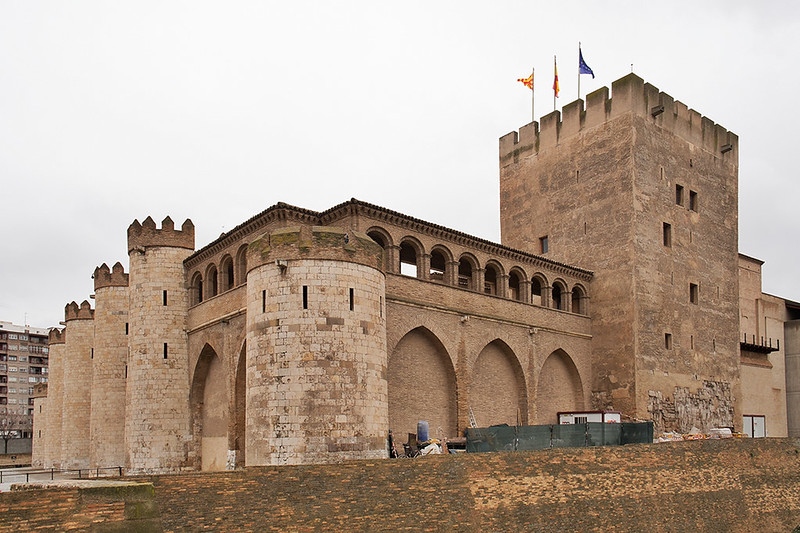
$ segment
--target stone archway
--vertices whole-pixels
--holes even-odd
[[[200,453],[199,464],[200,469],[206,471],[225,470],[228,447],[228,382],[223,364],[212,347],[206,343],[202,350],[195,369],[191,393],[191,408],[193,423],[194,443]]]
[[[527,425],[527,398],[523,370],[512,350],[502,340],[496,340],[484,347],[474,363],[470,380],[469,395],[469,403],[479,427],[502,424],[515,425]]]
[[[584,410],[582,382],[576,366],[568,354],[560,349],[550,354],[545,361],[539,374],[536,398],[537,424],[557,424],[557,412]]]
[[[397,440],[405,442],[407,433],[416,433],[417,421],[428,421],[431,437],[453,437],[457,435],[456,376],[450,357],[442,344],[434,334],[424,327],[418,327],[405,335],[398,343],[388,359],[389,425]]]

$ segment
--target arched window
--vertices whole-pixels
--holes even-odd
[[[239,284],[243,284],[246,280],[247,272],[247,251],[248,245],[244,243],[238,250],[236,256],[236,263],[235,268],[236,272],[235,277],[235,282]]]
[[[465,255],[459,260],[458,275],[458,286],[465,289],[474,290],[475,288],[474,276],[476,268],[477,268],[474,262],[470,257]]]
[[[221,260],[222,282],[222,288],[224,292],[231,289],[235,286],[234,281],[234,266],[232,258],[227,255]]]
[[[514,300],[521,301],[523,300],[521,288],[522,278],[521,274],[517,270],[512,270],[509,275],[509,297]]]
[[[203,302],[203,281],[202,276],[199,272],[194,274],[191,284],[191,296],[190,300],[192,305],[194,305]]]
[[[499,295],[498,285],[500,278],[497,267],[493,263],[488,263],[485,267],[483,293],[494,295]]]
[[[411,277],[418,277],[419,267],[418,263],[420,255],[418,248],[413,242],[406,240],[401,243],[400,248],[400,274]]]
[[[374,228],[367,232],[367,235],[383,248],[384,252],[384,266],[387,271],[391,271],[389,254],[387,249],[391,244],[391,238],[385,231],[379,228]]]
[[[586,291],[579,285],[575,285],[572,290],[572,312],[577,314],[581,314],[583,315],[587,314],[586,309]]]
[[[534,276],[531,281],[531,303],[537,305],[543,305],[543,288],[545,284],[544,280],[538,276]]]
[[[566,293],[565,289],[561,282],[557,281],[553,283],[552,290],[552,308],[562,310],[564,309],[563,295]]]
[[[436,248],[431,251],[430,262],[429,280],[441,283],[447,283],[448,281],[446,274],[448,269],[447,267],[448,259],[444,251]]]
[[[211,265],[207,270],[206,279],[207,279],[206,296],[210,298],[216,296],[218,293],[218,275],[217,270],[215,265]]]

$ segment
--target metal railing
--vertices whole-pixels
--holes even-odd
[[[104,477],[123,477],[123,467],[118,466],[116,467],[109,467],[86,469],[58,469],[52,468],[48,469],[28,470],[21,472],[4,472],[0,469],[0,483],[20,482],[24,476],[26,484],[32,480],[55,480],[57,477],[61,479],[92,479]]]

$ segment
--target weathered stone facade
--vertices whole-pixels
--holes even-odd
[[[46,465],[123,463],[130,471],[216,470],[246,465],[334,462],[349,459],[387,457],[386,438],[390,428],[401,442],[425,420],[433,437],[461,436],[473,416],[478,424],[556,424],[558,412],[597,409],[620,410],[625,418],[653,420],[659,430],[742,426],[742,398],[750,398],[740,363],[737,234],[737,137],[632,75],[614,82],[613,99],[602,89],[558,112],[500,139],[501,245],[354,199],[318,213],[279,202],[194,252],[194,227],[188,219],[178,231],[168,217],[160,228],[149,218],[128,228],[129,278],[119,264],[95,273],[97,309],[92,320],[68,320],[62,376],[55,350],[50,392],[43,402],[49,422],[62,425],[62,447],[50,436],[35,444],[34,453]],[[84,398],[72,364],[94,342],[95,357],[81,362],[95,374],[91,400],[91,447],[75,443],[74,396]],[[112,452],[123,431],[124,459]]]

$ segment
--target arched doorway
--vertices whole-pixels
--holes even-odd
[[[222,362],[212,347],[206,344],[202,350],[196,366],[192,386],[191,395],[194,441],[200,452],[200,469],[206,471],[225,470],[228,446],[228,395],[226,374]]]
[[[584,410],[584,405],[581,379],[574,363],[567,353],[560,349],[550,354],[544,363],[540,372],[537,389],[537,424],[557,424],[557,412]]]
[[[453,437],[457,435],[456,384],[455,372],[447,351],[435,335],[425,328],[419,327],[406,334],[399,342],[389,357],[388,369],[389,417],[390,428],[399,441],[404,441],[408,433],[415,433],[418,421],[428,421],[431,437]]]
[[[503,341],[496,340],[483,348],[473,366],[469,390],[469,403],[479,427],[502,424],[515,425],[527,425],[527,406],[524,376],[521,366],[513,352]]]

